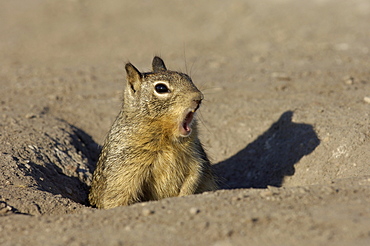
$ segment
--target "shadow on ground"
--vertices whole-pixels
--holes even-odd
[[[58,194],[79,203],[87,205],[88,201],[87,198],[92,175],[100,150],[99,146],[92,138],[92,137],[80,129],[67,123],[62,120],[58,120],[61,122],[58,132],[43,134],[43,144],[39,143],[40,147],[34,147],[29,153],[30,159],[28,172],[38,184],[38,189],[46,191],[56,195]]]
[[[253,142],[249,144],[243,149],[233,156],[226,160],[214,165],[215,172],[220,179],[220,189],[247,188],[266,188],[268,185],[280,187],[285,176],[290,176],[294,175],[295,171],[294,165],[304,156],[310,154],[320,143],[312,125],[292,122],[293,111],[288,111],[283,113],[277,121],[272,124],[270,128]]]

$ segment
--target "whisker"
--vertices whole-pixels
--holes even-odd
[[[186,46],[184,42],[183,52],[183,56],[185,65],[185,69],[187,75],[188,73],[188,69],[186,57]],[[190,77],[190,74],[189,75]]]
[[[193,74],[193,68],[195,64],[196,63],[198,58],[196,57],[191,66],[190,70],[190,74],[188,75],[193,75],[194,74],[195,76],[196,70]]]
[[[202,88],[202,91],[207,91],[211,90],[216,91],[220,91],[224,89],[223,87],[210,87],[208,88]]]
[[[198,111],[198,115],[197,120],[198,118],[200,122],[204,127],[209,134],[213,134],[210,129],[207,125],[208,124],[205,124],[204,118],[202,114],[201,110]]]

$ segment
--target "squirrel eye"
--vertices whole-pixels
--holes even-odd
[[[166,85],[164,84],[158,83],[160,84],[156,84],[155,87],[156,92],[161,94],[165,93],[169,93],[170,91]]]

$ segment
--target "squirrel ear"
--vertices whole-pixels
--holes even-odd
[[[157,72],[166,71],[167,69],[163,61],[160,57],[156,56],[155,56],[153,60],[152,65],[153,72]]]
[[[142,81],[142,75],[137,68],[130,63],[127,63],[125,66],[126,71],[127,75],[127,81],[130,85],[130,86],[134,93],[139,90],[141,81]]]

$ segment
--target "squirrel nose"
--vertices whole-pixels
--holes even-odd
[[[202,101],[204,97],[202,93],[200,93],[194,97],[193,100],[193,101],[195,108],[194,112],[199,108]]]
[[[202,104],[201,103],[204,98],[203,94],[201,94],[199,95],[195,97],[194,97],[193,101],[198,105]]]
[[[193,97],[193,101],[197,103],[198,104],[200,104],[203,99],[204,99],[204,95],[200,92],[198,93]]]

